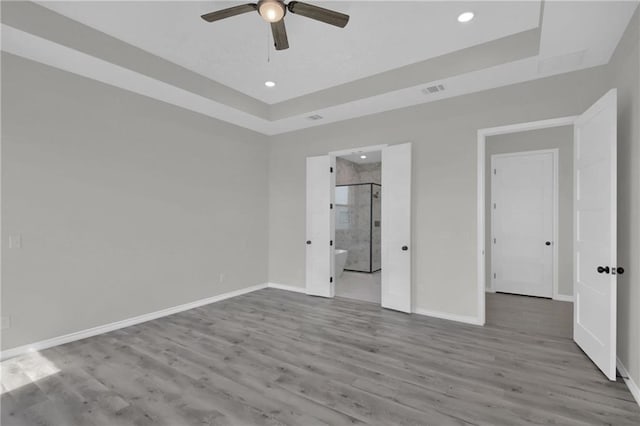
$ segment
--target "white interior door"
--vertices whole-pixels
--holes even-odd
[[[334,247],[332,239],[334,234],[334,218],[333,211],[335,179],[335,157],[328,156],[307,157],[306,194],[306,233],[307,237],[306,246],[306,293],[312,295],[326,297],[334,297],[335,293],[334,272]]]
[[[410,313],[412,308],[411,261],[411,176],[411,143],[388,146],[382,150],[382,187],[383,193],[381,217],[382,227],[382,242],[381,303],[382,307]]]
[[[491,259],[492,267],[491,281],[493,291],[533,296],[553,298],[554,250],[555,182],[554,151],[540,151],[492,156],[492,172],[491,176],[492,202],[491,206],[492,218],[492,255]]]
[[[575,191],[574,208],[575,212],[574,257],[575,302],[574,309],[574,340],[611,381],[616,379],[616,288],[617,258],[616,252],[617,236],[616,210],[617,196],[617,93],[615,89],[609,92],[580,117],[575,124]]]

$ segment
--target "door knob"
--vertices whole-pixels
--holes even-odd
[[[625,271],[624,268],[620,267],[611,267],[612,276],[613,275],[619,275],[624,274]]]
[[[306,242],[307,245],[311,245],[313,243],[309,240],[307,241]]]
[[[603,273],[609,274],[610,272],[610,268],[607,266],[604,267],[600,266],[597,268],[597,272],[602,274]]]
[[[404,251],[408,251],[408,245],[407,247],[406,245],[402,247],[403,252]]]
[[[546,246],[550,246],[551,244],[551,242],[550,241],[546,241],[545,244]]]

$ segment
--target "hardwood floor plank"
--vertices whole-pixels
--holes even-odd
[[[509,398],[515,397],[520,399],[519,403],[522,404],[522,387],[518,386],[506,386],[500,391],[506,392],[510,392]],[[552,404],[549,404],[543,408],[552,412],[565,413],[571,410],[566,407]],[[582,420],[583,421],[588,421],[593,420],[589,417],[583,418],[584,416],[579,409],[575,409],[573,415]],[[260,323],[248,323],[244,324],[246,329],[251,329],[254,331],[261,327]],[[537,395],[546,395],[548,389],[531,388],[537,391]],[[533,398],[534,394],[531,394],[526,397],[529,399]],[[465,375],[468,375],[468,372],[461,372]],[[282,325],[283,324],[278,324],[278,330]],[[452,377],[457,374],[454,370]],[[522,368],[522,366],[518,366],[518,370]],[[233,322],[237,324],[238,320]],[[275,336],[271,337],[275,339]],[[565,418],[565,424],[567,421]]]
[[[541,424],[584,425],[640,425],[640,409],[622,381],[609,382],[566,335],[566,324],[557,325],[568,318],[565,305],[544,306],[544,301],[503,298],[491,303],[495,311],[490,325],[480,327],[389,311],[372,304],[343,299],[323,299],[278,290],[268,289],[18,358],[2,362],[2,425],[204,425],[333,425],[356,424],[391,425],[508,425]],[[511,326],[521,309],[527,309],[526,324],[520,328]]]

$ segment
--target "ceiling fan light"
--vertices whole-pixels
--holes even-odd
[[[258,9],[259,13],[264,20],[270,23],[279,22],[284,16],[286,12],[285,6],[281,1],[277,0],[261,0],[258,4]]]

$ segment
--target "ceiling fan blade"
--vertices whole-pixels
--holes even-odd
[[[284,18],[279,21],[274,23],[271,23],[271,27],[275,46],[276,50],[284,50],[289,48],[288,38],[284,22]]]
[[[297,1],[291,1],[288,5],[288,9],[291,13],[300,15],[332,25],[342,28],[346,26],[349,20],[349,15],[344,14],[331,10]]]
[[[209,13],[202,15],[201,18],[208,22],[212,22],[220,20],[242,14],[254,11],[257,11],[257,4],[245,4],[225,9]]]

